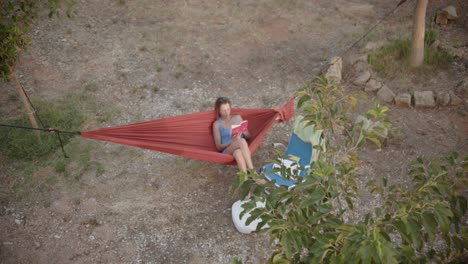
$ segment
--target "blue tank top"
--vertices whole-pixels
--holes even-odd
[[[230,142],[232,141],[231,136],[231,128],[224,128],[221,118],[218,118],[220,127],[221,143],[221,144],[225,144]]]

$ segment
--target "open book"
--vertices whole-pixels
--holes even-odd
[[[249,121],[245,120],[240,123],[241,124],[236,125],[232,125],[231,128],[231,136],[234,137],[241,133],[245,132],[248,128],[248,122]]]

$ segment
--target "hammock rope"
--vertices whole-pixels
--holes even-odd
[[[14,125],[0,124],[1,127],[5,127],[19,129],[31,130],[45,132],[51,133],[55,133],[60,144],[62,152],[65,158],[69,158],[66,153],[64,149],[63,142],[62,137],[61,139],[61,134],[65,133],[66,134],[80,134],[80,132],[78,131],[65,131],[52,128],[39,128],[20,126]]]

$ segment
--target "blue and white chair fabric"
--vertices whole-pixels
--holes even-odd
[[[272,169],[284,167],[302,178],[309,172],[311,162],[318,160],[319,150],[313,147],[322,144],[322,130],[315,130],[314,126],[306,126],[306,122],[301,122],[303,118],[302,116],[298,116],[295,121],[293,127],[293,132],[285,153],[278,163],[271,163],[264,166],[263,165],[262,172],[269,181],[275,180],[275,186],[284,186],[290,189],[294,187],[297,182],[297,179],[286,179],[282,177],[278,171]]]

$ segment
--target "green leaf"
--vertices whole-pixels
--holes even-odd
[[[361,246],[357,251],[358,256],[361,258],[361,263],[376,263],[379,258],[377,254],[377,251],[375,243],[370,241],[364,241]]]
[[[353,203],[350,197],[348,196],[346,196],[345,199],[348,206],[352,211],[353,209]]]
[[[253,210],[250,213],[250,217],[248,217],[246,221],[246,225],[249,225],[254,221],[260,218],[261,214],[263,213],[263,209],[257,208]]]
[[[433,213],[429,212],[430,211],[426,211],[422,213],[422,223],[424,227],[424,228],[428,235],[431,242],[433,242],[435,238],[437,223]]]
[[[453,217],[453,215],[449,208],[444,204],[440,202],[439,202],[435,204],[434,209],[436,219],[444,235],[447,235],[450,229],[450,217]]]
[[[372,142],[379,148],[381,148],[381,143],[379,139],[375,136],[367,136],[366,138]]]
[[[414,246],[416,247],[416,249],[420,250],[422,246],[421,227],[421,225],[415,217],[411,216],[409,217],[406,225],[410,235],[412,241]]]
[[[243,211],[242,210],[239,217],[242,218],[245,214],[249,212],[254,208],[255,208],[255,203],[254,201],[250,201],[246,203],[245,203],[242,205]]]
[[[289,264],[290,262],[286,257],[285,255],[281,253],[278,253],[274,255],[273,256],[271,260],[272,263],[275,264]]]
[[[404,257],[405,255],[405,259],[411,260],[412,259],[415,257],[415,251],[411,246],[407,245],[402,245],[401,248],[400,252],[401,252]]]
[[[297,104],[297,107],[298,109],[302,108],[302,107],[306,101],[307,102],[310,101],[311,97],[308,95],[303,95],[299,100]]]
[[[386,177],[382,176],[382,180],[384,188],[385,187],[387,187],[388,179]]]
[[[411,242],[410,237],[409,237],[406,225],[404,221],[400,219],[394,221],[393,225],[395,228],[399,233],[404,242],[408,243],[409,245]]]
[[[231,262],[233,264],[242,264],[243,263],[241,258],[237,257],[234,257]]]

